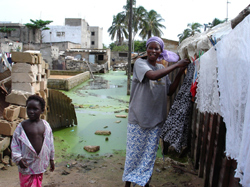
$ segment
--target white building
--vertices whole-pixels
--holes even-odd
[[[47,25],[51,29],[42,31],[43,40],[42,38],[43,43],[48,43],[63,42],[70,41],[68,42],[79,43],[81,46],[81,48],[90,48],[101,49],[103,48],[102,43],[102,28],[96,27],[90,27],[87,22],[83,19],[79,18],[65,18],[65,26],[53,26]]]
[[[91,44],[90,48],[97,49],[102,49],[103,47],[102,39],[103,37],[102,38],[103,34],[103,28],[95,27],[91,26],[93,27],[90,27],[91,37]]]

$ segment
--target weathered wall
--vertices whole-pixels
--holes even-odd
[[[110,65],[112,66],[118,63],[127,63],[128,61],[128,52],[112,51],[111,52],[111,58]]]
[[[78,85],[82,83],[90,78],[90,71],[79,74],[67,79],[57,79],[49,78],[48,81],[48,88],[52,89],[63,90],[67,90],[67,91]]]
[[[4,33],[0,32],[0,38],[5,38],[3,37],[7,36],[9,40],[10,39],[14,41],[16,41],[24,43],[40,43],[41,37],[41,32],[40,30],[36,30],[28,29],[25,25],[17,23],[0,23],[0,27],[3,27],[15,29],[15,31],[11,31],[10,33]]]

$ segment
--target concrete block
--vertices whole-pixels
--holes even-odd
[[[40,53],[36,53],[35,56],[37,59],[37,64],[42,64],[43,58],[42,59],[42,54]]]
[[[36,77],[37,82],[41,82],[42,80],[42,75],[41,74],[37,74]]]
[[[12,83],[33,83],[37,81],[37,75],[33,73],[11,73],[11,77]]]
[[[11,57],[13,62],[20,63],[26,63],[35,64],[36,60],[35,62],[35,57],[34,55],[30,53],[20,52],[11,52],[12,56]]]
[[[45,63],[45,68],[44,69],[48,70],[49,68],[49,64],[47,63]]]
[[[41,89],[39,92],[42,98],[45,100],[47,99],[47,92],[46,91]]]
[[[21,91],[28,92],[32,94],[35,94],[36,90],[37,92],[36,87],[36,83],[12,83],[12,90],[16,90]]]
[[[41,65],[42,63],[42,68],[45,69],[46,65],[46,63],[43,59],[42,61]]]
[[[20,111],[20,106],[15,105],[11,105],[9,106],[5,108],[4,107],[3,115],[4,119],[9,121],[13,121],[17,119],[19,115]]]
[[[12,104],[16,104],[22,106],[26,106],[26,101],[30,95],[32,95],[31,93],[17,90],[12,90],[10,94],[6,96],[5,101]]]
[[[41,74],[42,74],[42,68],[43,70],[42,65],[43,64],[37,64],[38,69],[38,73]]]
[[[88,145],[90,146],[84,146],[84,149],[89,152],[96,152],[100,150],[100,146],[92,146]]]
[[[40,82],[40,90],[44,90],[47,89],[47,80],[44,80]]]
[[[40,90],[40,82],[35,82],[37,83],[31,83],[34,85],[31,85],[35,87],[35,92],[39,92]]]
[[[10,137],[0,137],[0,153],[1,153],[6,149],[8,148],[11,142],[10,139]]]
[[[37,65],[33,65],[26,63],[17,63],[13,65],[12,68],[12,73],[29,73],[38,74],[38,67]]]
[[[50,76],[50,70],[48,69],[46,69],[45,72],[47,78],[51,77]]]
[[[20,109],[19,118],[22,118],[27,119],[28,118],[27,114],[26,107],[22,106],[20,106]]]
[[[48,99],[49,96],[49,89],[48,88],[44,90]]]
[[[11,122],[10,122],[6,120],[0,120],[0,134],[7,136],[12,136],[17,126],[22,120],[18,119],[18,120]]]

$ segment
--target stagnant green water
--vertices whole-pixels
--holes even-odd
[[[82,105],[83,108],[75,108],[78,122],[77,126],[56,130],[53,133],[56,140],[55,145],[56,152],[61,149],[68,154],[78,155],[82,155],[86,157],[96,156],[97,155],[101,156],[115,153],[113,152],[125,153],[126,145],[127,124],[128,120],[127,118],[117,118],[116,115],[128,115],[124,109],[128,109],[130,96],[127,95],[127,75],[125,75],[125,71],[111,71],[108,73],[95,75],[95,80],[91,79],[67,92],[63,91],[66,95],[72,99],[72,103],[77,106]],[[93,145],[100,146],[100,150],[95,153],[89,153],[82,148],[87,145]],[[111,135],[107,136],[101,135],[95,135],[96,130],[106,130],[111,131]],[[161,155],[159,148],[157,155]],[[108,141],[105,141],[106,137],[108,137]]]
[[[121,151],[125,151],[126,147],[127,118],[117,118],[116,115],[128,115],[125,110],[128,108],[129,98],[127,95],[127,76],[125,75],[125,71],[110,71],[110,73],[95,75],[95,80],[91,79],[87,81],[67,92],[62,91],[72,99],[72,103],[77,106],[82,105],[83,108],[75,108],[78,122],[77,126],[56,130],[53,133],[56,140],[55,143],[55,148],[62,150],[70,154],[78,154],[87,156],[99,154],[100,155],[110,154],[117,150]],[[89,153],[82,148],[87,145],[95,145],[100,146],[100,150],[95,153]],[[104,135],[94,135],[96,130],[106,130],[111,131],[111,135],[108,136]],[[108,141],[106,141],[106,137],[108,137]]]

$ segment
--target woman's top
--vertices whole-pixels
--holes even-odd
[[[50,160],[54,160],[54,147],[52,130],[48,122],[44,120],[42,120],[45,126],[44,139],[41,151],[40,152],[38,156],[36,152],[28,138],[23,128],[21,123],[19,123],[19,124],[14,132],[12,141],[11,145],[12,153],[12,158],[15,163],[18,164],[20,160],[24,158],[28,164],[28,168],[22,168],[18,165],[18,170],[23,174],[37,174],[44,173],[46,170],[50,162]]]
[[[155,71],[156,70],[166,68],[160,64],[156,64],[155,66],[151,65],[146,59],[137,59],[134,65],[133,77],[132,82],[129,111],[128,120],[129,124],[137,124],[143,128],[152,128],[158,125],[162,125],[166,118],[167,96],[171,82],[168,76],[165,76],[160,79],[156,80],[150,80],[145,76],[146,72],[151,70]]]

